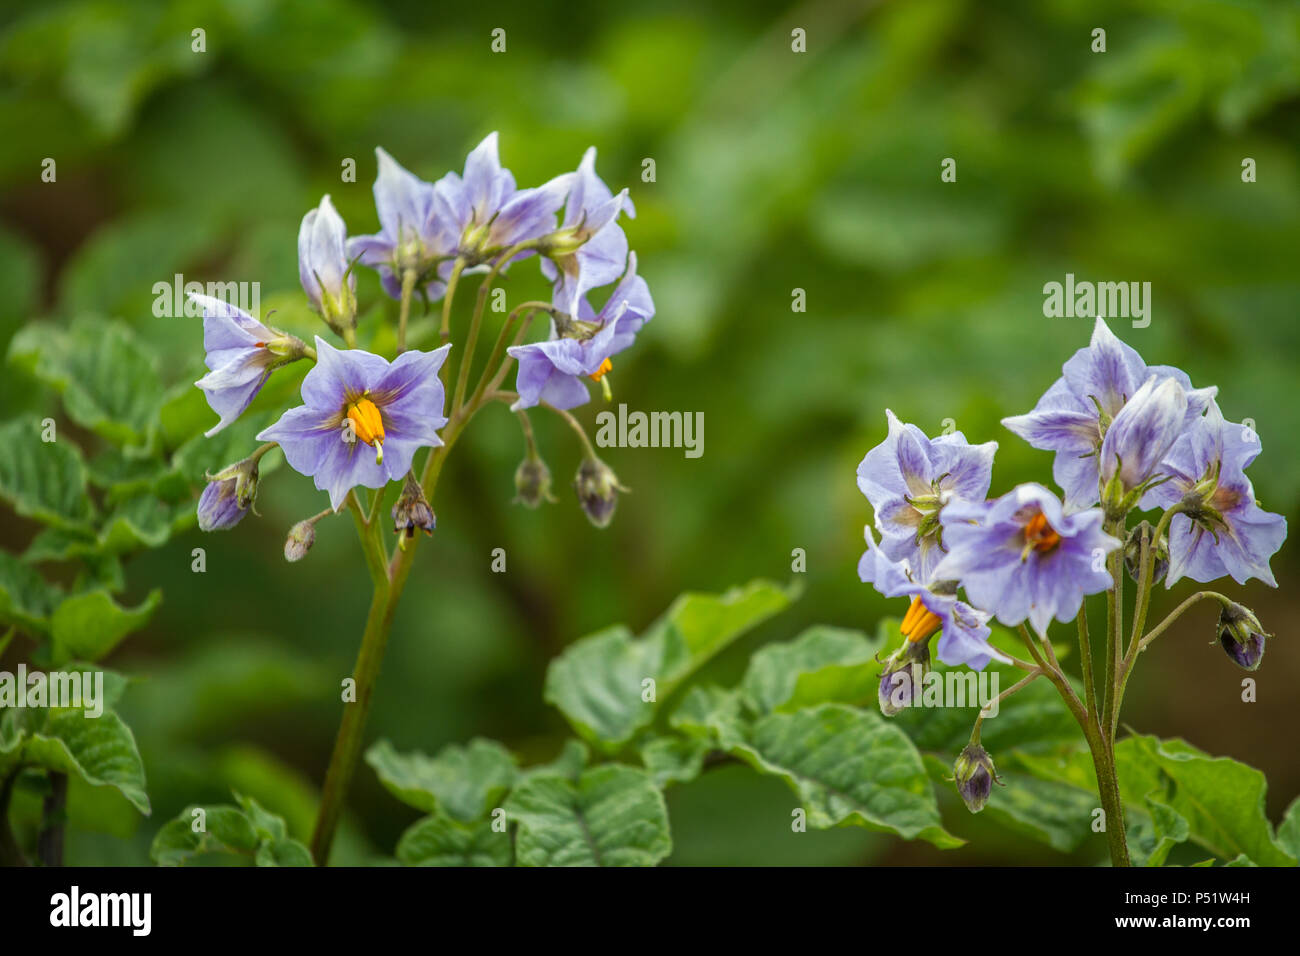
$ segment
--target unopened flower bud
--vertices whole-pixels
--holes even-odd
[[[916,641],[907,640],[885,661],[885,669],[881,676],[878,694],[878,700],[882,715],[892,717],[913,703],[922,691],[924,678],[930,667],[929,640]]]
[[[1243,669],[1253,671],[1259,667],[1265,648],[1265,639],[1273,635],[1264,632],[1260,622],[1251,610],[1235,602],[1222,606],[1218,627],[1219,642],[1227,654]]]
[[[417,529],[431,535],[436,525],[436,517],[424,494],[420,485],[409,473],[403,485],[402,492],[391,513],[394,524],[394,530],[399,536],[399,545],[414,535]]]
[[[1152,585],[1163,580],[1169,568],[1168,536],[1162,535],[1159,541],[1150,541],[1154,530],[1148,522],[1142,521],[1132,529],[1126,541],[1124,552],[1125,567],[1130,577],[1136,582],[1141,571],[1141,551],[1144,542],[1149,542],[1152,574]]]
[[[556,500],[551,493],[551,474],[545,462],[534,452],[530,452],[518,466],[514,477],[517,494],[515,501],[531,509],[537,508],[543,500],[551,503]]]
[[[208,483],[200,497],[197,508],[198,523],[202,531],[224,530],[235,527],[255,502],[259,476],[257,463],[260,455],[255,455],[221,469],[218,473],[206,475]]]
[[[954,765],[954,777],[958,792],[970,812],[977,813],[983,809],[991,793],[992,784],[998,781],[993,762],[983,747],[976,743],[970,743],[959,755]]]
[[[289,531],[284,548],[284,555],[287,561],[294,562],[301,560],[311,548],[315,541],[315,519],[306,519],[295,524]]]
[[[574,488],[584,511],[593,525],[598,528],[607,527],[615,511],[618,493],[628,491],[619,481],[612,469],[598,458],[588,457],[583,460],[575,477]]]

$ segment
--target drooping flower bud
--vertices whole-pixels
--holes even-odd
[[[356,309],[356,278],[351,270],[346,251],[347,237],[345,225],[326,194],[317,208],[308,212],[302,220],[298,240],[300,282],[313,306],[333,330],[346,338],[355,325]]]
[[[284,550],[285,559],[290,562],[300,561],[314,545],[316,535],[315,530],[316,517],[298,522],[291,528],[286,539]]]
[[[259,476],[258,469],[259,453],[226,467],[215,474],[206,475],[208,483],[200,497],[197,508],[197,516],[200,529],[204,531],[226,530],[237,525],[255,502]]]
[[[913,703],[921,693],[924,679],[930,667],[929,639],[917,641],[907,640],[885,661],[885,668],[881,675],[878,693],[878,700],[882,715],[892,717]]]
[[[1273,635],[1264,632],[1261,623],[1251,610],[1235,602],[1222,606],[1218,627],[1219,642],[1227,654],[1243,669],[1253,671],[1259,667],[1265,648],[1265,640]]]
[[[412,474],[408,473],[404,482],[402,492],[391,513],[399,545],[403,547],[406,540],[412,537],[417,529],[431,535],[436,526],[436,516],[424,495],[422,487]]]
[[[990,795],[993,783],[998,781],[993,762],[982,746],[976,743],[970,743],[959,755],[954,765],[954,777],[958,792],[970,812],[977,813],[983,809]]]
[[[619,481],[612,469],[597,457],[587,457],[582,462],[575,477],[574,488],[583,509],[592,524],[598,528],[606,528],[611,521],[617,504],[618,493],[628,491]]]
[[[1148,521],[1142,521],[1132,529],[1125,543],[1124,555],[1125,567],[1130,577],[1136,582],[1141,571],[1141,552],[1143,543],[1147,542],[1151,550],[1150,557],[1153,584],[1163,580],[1169,568],[1168,537],[1164,535],[1157,541],[1150,540],[1154,530]]]
[[[531,509],[536,509],[543,500],[552,503],[556,501],[551,492],[552,478],[546,463],[531,449],[518,467],[514,477],[517,494],[515,502],[520,503]]]

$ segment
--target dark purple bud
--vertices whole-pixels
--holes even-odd
[[[583,509],[592,524],[599,529],[607,527],[613,516],[617,503],[618,492],[627,492],[611,468],[598,458],[588,457],[581,464],[574,481],[574,488]]]
[[[959,794],[970,812],[977,813],[983,809],[991,793],[992,784],[997,781],[993,761],[980,744],[970,743],[959,755],[954,765],[954,777]]]
[[[1265,640],[1273,635],[1266,634],[1254,613],[1240,604],[1233,602],[1222,607],[1218,628],[1218,635],[1221,646],[1236,663],[1245,670],[1252,671],[1259,667],[1265,648]]]

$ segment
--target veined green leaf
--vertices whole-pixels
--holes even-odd
[[[646,772],[628,766],[609,764],[587,770],[575,781],[556,775],[538,775],[523,782],[511,794],[505,806],[507,816],[519,824],[516,845],[517,863],[522,866],[653,866],[672,852],[667,813],[662,794]]]
[[[481,819],[513,785],[519,774],[516,758],[497,742],[476,738],[466,746],[450,745],[431,758],[421,753],[399,754],[386,739],[378,742],[366,753],[366,760],[377,773],[385,787],[401,801],[427,812],[441,811],[455,820],[470,822]]]

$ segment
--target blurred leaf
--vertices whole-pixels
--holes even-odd
[[[56,666],[74,658],[95,662],[109,654],[126,635],[145,626],[162,600],[162,591],[156,588],[137,608],[120,607],[105,590],[95,590],[65,598],[55,610],[51,620],[52,656]]]
[[[678,686],[722,648],[775,613],[787,607],[791,599],[790,592],[766,581],[757,581],[721,595],[685,594],[637,641],[626,627],[618,625],[576,641],[548,666],[544,700],[560,709],[580,735],[608,753],[617,751],[654,718],[656,701],[666,700]],[[642,700],[647,680],[654,680],[654,701]]]
[[[145,791],[145,773],[133,734],[113,710],[105,710],[97,717],[86,716],[82,709],[37,709],[24,711],[8,710],[0,720],[6,726],[0,730],[0,777],[16,766],[34,766],[78,776],[92,786],[113,786],[144,815],[150,814],[150,803]]]
[[[585,771],[576,782],[557,775],[539,775],[526,780],[512,792],[505,806],[507,816],[520,824],[516,840],[516,857],[519,866],[654,866],[672,851],[667,814],[662,794],[644,771],[612,763]]]
[[[253,799],[236,794],[240,806],[218,805],[207,807],[189,806],[159,830],[152,843],[151,858],[160,865],[174,866],[218,861],[223,855],[249,858],[258,866],[312,866],[309,850],[302,844],[288,837],[283,819],[267,811]]]
[[[32,365],[36,377],[58,390],[70,418],[107,439],[122,444],[143,444],[147,439],[162,399],[162,387],[154,361],[124,324],[91,317],[79,317],[66,332],[51,326],[29,326],[12,342],[10,356]]]
[[[721,740],[728,750],[761,772],[780,776],[799,796],[811,827],[822,828],[850,824],[896,833],[906,839],[921,838],[944,850],[965,843],[943,829],[932,788],[920,755],[903,732],[874,713],[831,703],[791,714],[778,713],[762,717],[745,729],[742,738],[727,730]]]
[[[47,442],[41,440],[39,423],[18,420],[0,426],[0,496],[9,501],[18,513],[48,524],[75,530],[87,527],[94,509],[86,492],[86,470],[79,452],[66,440]]]
[[[432,813],[439,810],[462,823],[480,820],[512,786],[518,775],[517,762],[512,754],[495,741],[476,739],[464,747],[449,745],[432,758],[420,753],[398,754],[387,740],[380,740],[366,752],[366,760],[379,776],[382,783],[398,799],[418,809]]]
[[[418,821],[404,832],[396,848],[397,859],[409,866],[467,867],[511,866],[512,850],[510,835],[504,830],[495,833],[491,820],[469,825],[436,813]]]
[[[711,748],[705,741],[672,737],[656,737],[642,745],[640,749],[641,760],[657,787],[663,788],[673,783],[686,783],[696,778],[702,770],[704,759]]]
[[[0,623],[16,626],[34,634],[43,634],[49,631],[49,617],[60,598],[58,589],[46,582],[36,570],[6,552],[0,551]]]
[[[753,655],[741,685],[746,703],[759,713],[796,710],[822,703],[862,704],[877,699],[881,667],[875,658],[882,645],[859,631],[825,626],[815,626],[806,630],[791,641],[768,645]]]

